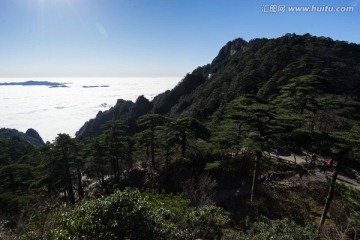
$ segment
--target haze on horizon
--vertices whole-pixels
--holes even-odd
[[[212,0],[152,0],[105,0],[1,0],[0,5],[0,78],[9,77],[24,77],[28,78],[45,77],[90,77],[147,76],[151,77],[174,76],[183,76],[197,67],[211,62],[221,47],[229,41],[239,37],[246,40],[265,37],[269,38],[278,37],[287,33],[303,34],[308,33],[318,36],[324,36],[356,43],[360,43],[360,33],[358,25],[360,18],[358,7],[359,0],[336,1],[332,0],[288,0],[284,1],[252,0],[230,0],[226,1]],[[323,12],[319,13],[295,13],[291,12],[277,13],[266,13],[262,11],[263,7],[270,4],[285,4],[289,6],[354,6],[354,12],[338,13]]]

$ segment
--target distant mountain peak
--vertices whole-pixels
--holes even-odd
[[[4,138],[12,140],[21,141],[27,142],[28,143],[33,146],[38,147],[46,145],[36,130],[32,129],[31,128],[26,131],[26,133],[21,132],[15,129],[1,128],[0,131],[0,138]]]
[[[24,133],[28,136],[32,138],[40,145],[45,145],[45,144],[39,133],[35,130],[31,128],[30,128]]]
[[[245,49],[244,48],[247,44],[247,42],[241,38],[237,38],[237,39],[230,41],[224,46],[221,48],[218,54],[213,61],[212,64],[214,64],[223,60],[231,56],[232,56],[241,50]]]

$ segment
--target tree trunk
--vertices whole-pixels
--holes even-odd
[[[343,160],[341,159],[340,158],[335,169],[334,173],[332,175],[332,179],[329,187],[329,191],[326,200],[322,216],[321,217],[318,229],[318,232],[320,232],[325,222],[327,213],[328,213],[330,207],[334,194],[335,188],[335,184],[336,182],[340,164],[340,162]]]
[[[15,181],[14,175],[13,175],[12,171],[9,171],[8,175],[9,175],[10,188],[12,193],[14,194],[16,191],[16,185],[17,185]]]
[[[128,154],[127,159],[128,157],[129,168],[132,169],[133,167],[133,144],[132,146],[130,142],[128,146],[129,147]]]
[[[66,179],[67,177],[67,187],[68,197],[68,201],[70,204],[71,205],[75,203],[75,199],[73,187],[71,178],[70,173],[70,172],[65,175],[67,175]]]
[[[166,161],[166,167],[167,169],[170,165],[170,147],[167,147],[166,150],[166,157],[165,155]]]
[[[186,135],[185,132],[183,135],[182,133],[181,141],[182,139],[181,145],[182,153],[182,157],[185,157],[186,151],[186,146],[187,142]]]
[[[262,153],[261,152],[257,152],[254,161],[254,167],[252,183],[251,193],[250,202],[249,219],[252,222],[254,218],[254,212],[255,208],[254,203],[256,197],[258,181],[259,167],[261,157]]]
[[[301,104],[300,109],[300,115],[303,115],[304,113],[305,108],[307,104],[307,99],[305,98]]]
[[[151,164],[153,169],[155,170],[156,166],[155,157],[155,153],[154,140],[154,136],[152,136],[151,143],[151,147],[150,145],[151,149]]]
[[[68,202],[71,206],[72,205],[75,203],[75,198],[74,193],[71,176],[70,169],[69,161],[68,160],[67,150],[64,146],[62,149],[62,153],[65,167],[65,176],[66,182],[67,196]]]
[[[150,148],[151,160],[151,164],[154,171],[156,169],[155,154],[155,129],[152,125],[151,129],[150,142]]]
[[[116,174],[116,178],[118,181],[120,177],[120,173],[119,160],[117,156],[115,159]]]
[[[101,185],[104,186],[105,186],[104,173],[101,169]]]
[[[114,177],[116,180],[117,176],[116,165],[114,156],[111,156],[111,165]]]
[[[256,155],[254,163],[254,167],[253,176],[251,192],[251,197],[250,201],[253,202],[255,200],[257,189],[258,174],[259,170],[259,165],[261,157],[261,152],[257,152]]]
[[[149,155],[150,157],[149,149],[149,145],[147,142],[146,147],[146,157],[147,163],[149,160]]]
[[[66,184],[67,192],[68,203],[71,205],[73,205],[75,203],[75,199],[74,192],[72,184],[71,176],[67,176],[66,178],[67,178]]]
[[[77,185],[78,189],[78,193],[79,199],[83,199],[84,197],[84,193],[82,185],[82,176],[81,172],[79,168],[77,168],[77,178],[78,184],[77,182],[78,187]]]

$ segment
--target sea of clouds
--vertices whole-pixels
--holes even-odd
[[[66,133],[74,136],[76,131],[88,120],[95,117],[97,113],[108,109],[116,103],[117,99],[131,100],[135,101],[139,95],[144,95],[146,98],[151,99],[158,94],[171,89],[182,79],[178,77],[168,78],[60,78],[32,79],[30,80],[66,83],[66,87],[50,88],[47,86],[0,86],[0,128],[14,128],[20,131],[24,132],[29,128],[33,128],[38,131],[44,141],[53,141],[58,133]],[[30,79],[19,79],[11,78],[9,79],[1,78],[0,83],[9,82],[24,82]],[[83,87],[85,86],[100,86],[98,87]]]

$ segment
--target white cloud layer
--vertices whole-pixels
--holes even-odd
[[[67,133],[74,137],[76,131],[88,120],[95,117],[98,111],[103,111],[108,109],[116,103],[117,99],[134,100],[141,95],[151,99],[158,94],[166,90],[171,89],[179,82],[180,78],[94,78],[82,79],[78,78],[76,79],[40,79],[42,80],[58,82],[67,82],[70,88],[50,88],[46,86],[0,86],[0,127],[14,128],[24,132],[29,128],[35,128],[45,141],[52,141],[58,133]],[[0,79],[0,82],[22,82],[27,80],[21,79]],[[82,86],[99,86],[106,85],[110,87],[103,87],[85,88]]]

